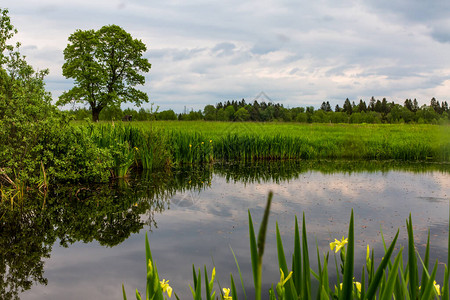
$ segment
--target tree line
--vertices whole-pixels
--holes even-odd
[[[288,108],[279,103],[254,100],[248,103],[243,99],[239,101],[233,100],[220,102],[215,105],[206,105],[203,110],[193,111],[187,111],[177,114],[171,109],[162,111],[142,108],[138,110],[128,108],[123,110],[117,107],[105,108],[99,115],[99,120],[121,120],[125,115],[130,116],[132,120],[142,121],[151,120],[186,120],[225,121],[243,121],[266,122],[275,121],[309,123],[424,123],[433,124],[448,123],[450,119],[449,107],[447,101],[439,101],[432,97],[429,105],[419,105],[417,100],[406,99],[402,105],[387,101],[385,97],[381,100],[372,97],[368,103],[361,99],[357,104],[347,98],[342,106],[336,105],[333,110],[328,100],[324,101],[318,110],[312,106]],[[82,120],[90,117],[93,113],[87,108],[80,108],[67,112],[77,120]]]

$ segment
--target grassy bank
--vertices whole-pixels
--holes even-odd
[[[264,123],[236,122],[207,122],[155,121],[157,122],[108,123],[77,125],[100,149],[107,150],[112,158],[109,160],[112,177],[125,177],[131,168],[150,170],[179,165],[219,162],[252,162],[264,160],[297,160],[322,159],[423,161],[442,162],[450,162],[450,127],[433,125],[355,125]]]
[[[194,155],[194,146],[200,146],[202,152],[209,156],[207,160],[211,160],[211,156],[217,160],[231,160],[292,159],[377,159],[381,160],[392,159],[418,161],[416,160],[450,161],[450,126],[422,125],[395,125],[377,124],[356,125],[342,124],[338,125],[328,124],[253,123],[249,122],[207,122],[203,121],[191,122],[169,121],[159,121],[157,122],[137,122],[130,125],[144,130],[157,129],[170,133],[171,150],[175,150],[173,163],[182,163],[191,162],[189,155]]]

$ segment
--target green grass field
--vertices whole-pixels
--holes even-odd
[[[144,129],[154,128],[172,131],[180,131],[188,133],[199,133],[208,138],[215,139],[234,134],[241,135],[276,136],[301,137],[306,137],[323,140],[348,137],[359,138],[364,141],[371,140],[379,140],[380,138],[405,139],[424,139],[431,142],[438,142],[450,141],[450,126],[444,126],[420,124],[421,125],[403,124],[328,124],[282,123],[231,122],[197,121],[156,121],[150,122],[145,121],[131,123],[133,126]]]
[[[425,161],[450,162],[450,126],[427,125],[359,124],[314,124],[230,122],[184,121],[154,121],[152,122],[120,122],[89,125],[90,131],[100,147],[115,150],[114,156],[119,176],[127,173],[127,169],[135,163],[143,169],[152,169],[158,166],[210,163],[216,161],[242,161],[251,162],[261,160],[290,160],[323,159]]]
[[[272,158],[279,159],[302,158],[343,158],[422,160],[449,161],[450,155],[450,127],[433,125],[377,124],[320,124],[274,123],[230,122],[184,121],[158,121],[156,122],[135,122],[131,125],[146,130],[151,128],[158,129],[168,132],[173,132],[186,136],[191,136],[192,143],[212,140],[215,148],[214,153],[214,158],[237,159],[263,159]],[[218,151],[217,147],[222,148],[222,151]]]

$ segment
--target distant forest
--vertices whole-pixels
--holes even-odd
[[[322,103],[320,108],[316,110],[313,106],[289,108],[285,108],[282,104],[255,100],[251,103],[247,103],[244,99],[220,102],[215,105],[206,105],[203,110],[185,112],[177,114],[172,110],[161,111],[149,109],[124,109],[109,107],[101,111],[99,120],[122,120],[126,116],[131,116],[131,120],[135,121],[158,120],[195,120],[218,121],[243,121],[266,122],[274,121],[310,123],[412,123],[445,124],[450,122],[449,104],[445,101],[440,102],[433,97],[428,105],[419,106],[417,100],[406,99],[402,105],[389,102],[384,98],[380,101],[372,97],[368,104],[361,99],[358,104],[347,98],[342,106],[336,105],[333,109],[328,101]],[[67,112],[77,120],[83,120],[92,116],[91,110],[85,108],[80,108]]]

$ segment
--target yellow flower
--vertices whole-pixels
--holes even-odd
[[[212,143],[212,140],[209,140],[210,143]]]
[[[293,273],[292,270],[285,279],[284,274],[284,273],[280,267],[280,273],[281,273],[280,277],[280,281],[279,283],[283,286],[284,286],[286,282],[290,279]]]
[[[201,142],[202,146],[204,143],[205,142]]]
[[[355,285],[358,292],[361,293],[361,283],[359,282],[355,282],[354,280],[353,284]],[[343,287],[343,283],[340,283],[340,289],[341,291]],[[336,285],[335,288],[336,290]]]
[[[370,250],[369,245],[367,245],[366,258],[366,262],[368,262],[370,257]]]
[[[150,258],[148,264],[149,270],[149,274],[152,274],[153,272],[152,260],[151,262]]]
[[[334,242],[330,243],[330,248],[332,251],[335,247],[335,253],[336,253],[348,243],[348,239],[344,239],[344,237],[342,237],[341,241],[340,241],[336,239],[335,240]]]
[[[433,282],[435,288],[438,295],[438,296],[442,295],[440,293],[440,285],[436,283],[436,281]]]
[[[160,281],[160,285],[163,292],[167,292],[167,293],[169,297],[170,299],[172,294],[172,289],[169,285],[169,280],[166,281],[164,278],[163,281]]]
[[[440,293],[440,285],[436,283],[438,282],[434,281],[433,284],[435,288],[436,292],[438,295],[438,296],[442,295]],[[419,290],[421,290],[421,286],[419,286]]]
[[[190,149],[192,146],[190,143],[189,145]]]
[[[284,273],[280,267],[280,282],[277,284],[276,289],[278,296],[279,294],[280,299],[284,299],[285,290],[284,286],[286,283],[291,277],[293,273],[292,271],[290,272],[286,278],[285,279]]]
[[[230,290],[229,288],[223,288],[222,290],[224,294],[223,299],[224,300],[232,300],[232,298],[233,297],[229,296]]]

